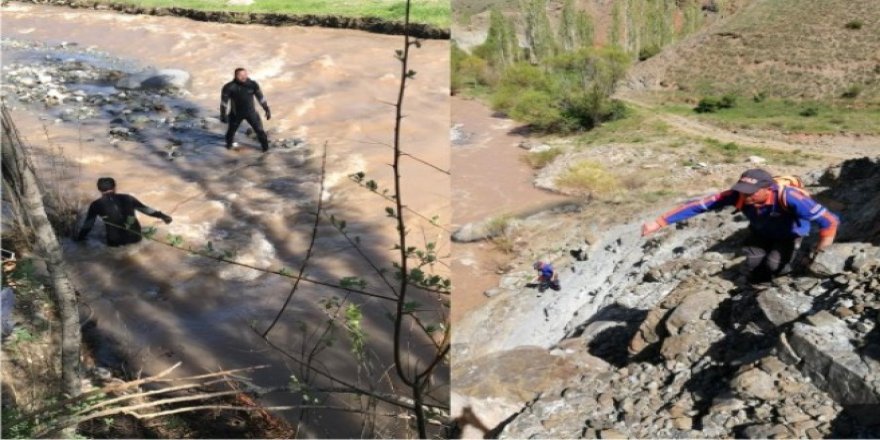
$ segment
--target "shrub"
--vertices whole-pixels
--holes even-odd
[[[650,45],[640,49],[638,57],[639,61],[643,61],[653,57],[658,54],[661,50],[660,46],[654,45]]]
[[[550,93],[538,90],[525,90],[516,97],[513,105],[509,110],[509,116],[517,120],[526,122],[538,131],[569,131],[574,122],[567,120],[556,105],[557,101]]]
[[[737,98],[736,95],[730,94],[726,94],[722,96],[719,102],[719,109],[727,109],[735,107]]]
[[[753,101],[756,103],[760,103],[765,101],[767,97],[766,93],[764,92],[759,92],[753,96]]]
[[[712,113],[716,112],[719,108],[720,102],[717,98],[713,97],[704,97],[699,101],[697,105],[694,109],[695,112],[700,113]]]
[[[859,20],[853,20],[846,23],[845,26],[846,29],[854,30],[858,30],[862,28],[863,26],[863,22]]]
[[[858,97],[862,90],[862,87],[859,85],[852,85],[845,90],[842,94],[842,98],[851,99]]]
[[[805,108],[799,112],[799,115],[805,117],[814,117],[818,115],[819,113],[818,109],[814,106],[810,106]]]
[[[468,53],[453,45],[451,57],[452,71],[451,86],[453,94],[457,94],[463,90],[489,85],[493,82],[492,77],[493,73],[487,61],[477,56]]]
[[[557,147],[553,147],[543,151],[530,152],[523,157],[523,161],[529,165],[532,169],[540,169],[546,166],[562,153],[561,149]]]

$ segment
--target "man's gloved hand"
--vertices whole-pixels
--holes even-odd
[[[160,213],[160,219],[166,224],[170,224],[172,221],[172,217],[166,214],[162,213]]]
[[[78,234],[74,239],[75,242],[82,242],[86,241],[86,237],[87,238],[85,234]]]
[[[266,117],[266,120],[270,120],[271,118],[271,112],[269,107],[268,106],[264,108]]]
[[[221,114],[220,116],[220,120],[222,123],[226,123],[228,122],[227,115],[225,114]]]

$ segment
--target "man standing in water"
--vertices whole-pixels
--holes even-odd
[[[172,218],[161,212],[146,206],[134,197],[127,194],[117,194],[115,179],[107,177],[98,178],[97,187],[103,196],[91,203],[87,216],[75,241],[84,241],[94,224],[96,217],[100,216],[106,227],[106,244],[112,247],[136,243],[142,240],[141,227],[135,215],[135,209],[147,215],[161,219],[167,224],[171,223]]]
[[[256,97],[265,112],[267,121],[271,119],[271,112],[257,82],[249,79],[247,70],[243,68],[236,68],[234,72],[234,79],[223,86],[221,93],[221,99],[220,116],[221,122],[228,123],[228,127],[225,138],[226,148],[231,149],[233,145],[234,136],[242,121],[246,120],[255,132],[264,152],[268,151],[269,147],[267,135],[263,129],[260,117],[254,108],[254,98]],[[227,118],[227,108],[229,112]]]

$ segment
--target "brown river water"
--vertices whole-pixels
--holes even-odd
[[[193,75],[188,95],[176,98],[199,110],[202,116],[217,117],[220,86],[231,78],[233,68],[244,65],[259,82],[272,109],[273,120],[263,122],[271,136],[307,138],[310,152],[277,150],[263,156],[239,133],[240,151],[225,151],[220,130],[179,146],[184,156],[170,162],[163,151],[169,140],[159,137],[110,143],[106,117],[61,123],[38,105],[14,105],[13,113],[20,131],[38,152],[59,151],[76,171],[75,178],[61,183],[79,196],[83,209],[98,195],[93,184],[99,176],[115,176],[120,191],[133,194],[148,205],[174,216],[170,226],[141,215],[141,224],[158,228],[157,238],[180,234],[185,246],[202,247],[209,241],[218,249],[235,251],[235,260],[261,267],[298,269],[308,245],[318,187],[321,145],[328,144],[327,187],[322,196],[329,211],[348,222],[347,231],[358,236],[366,255],[389,268],[396,229],[383,210],[390,203],[352,183],[347,175],[362,170],[386,189],[391,182],[391,148],[393,108],[386,103],[395,100],[400,66],[393,56],[403,38],[343,30],[195,22],[183,18],[139,16],[12,3],[2,9],[2,37],[52,45],[71,41],[79,50],[92,49],[147,67],[183,69]],[[251,328],[266,329],[292,286],[290,279],[205,260],[149,241],[121,249],[108,249],[102,244],[100,221],[86,244],[63,241],[87,314],[133,369],[150,375],[180,361],[179,375],[264,364],[271,367],[251,375],[260,385],[282,385],[303,374],[298,366],[268,347]],[[388,391],[401,385],[384,371],[391,365],[392,327],[386,315],[394,303],[303,283],[270,338],[274,343],[297,354],[315,340],[310,335],[328,320],[322,301],[334,297],[359,304],[364,311],[363,324],[372,360],[368,369],[353,358],[344,328],[334,332],[338,341],[318,354],[317,363],[329,373],[364,387]],[[446,171],[450,166],[449,42],[427,41],[412,53],[412,68],[418,72],[407,92],[402,148],[407,152]],[[366,263],[326,220],[319,229],[315,250],[305,274],[334,283],[346,276],[363,276],[370,290],[388,293]],[[406,206],[428,217],[436,216],[443,229],[451,229],[450,180],[448,175],[405,157],[402,171]],[[313,411],[302,426],[301,436],[349,437],[362,435],[362,417],[355,412]],[[446,232],[411,214],[409,236],[416,246],[436,241],[441,259],[434,271],[448,277],[450,247]],[[382,418],[378,435],[405,436],[404,421]],[[267,395],[262,402],[271,405],[301,403],[299,394],[286,392]],[[34,58],[26,50],[3,49],[4,65]],[[425,359],[427,338],[408,344],[409,359]],[[436,373],[436,396],[447,393],[448,371],[446,365]],[[424,307],[436,310],[434,321],[449,310],[426,295],[421,295]],[[354,400],[315,393],[327,404],[357,406]],[[285,411],[284,415],[295,422],[299,414]],[[315,379],[314,386],[327,386],[328,382]]]

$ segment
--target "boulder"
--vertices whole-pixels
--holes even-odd
[[[788,292],[784,293],[775,288],[770,288],[759,293],[757,297],[758,304],[765,316],[773,325],[778,327],[793,321],[803,314],[811,310],[813,303],[813,298],[806,294],[798,292]]]
[[[792,349],[801,360],[800,369],[805,375],[809,376],[818,387],[829,394],[838,403],[856,408],[868,408],[872,406],[880,405],[880,381],[876,380],[877,371],[860,357],[850,341],[854,337],[845,322],[825,311],[812,315],[809,323],[795,323],[788,339]],[[850,411],[858,418],[866,417],[865,421],[873,420],[872,414],[861,414],[857,411]]]
[[[839,274],[850,268],[851,264],[857,255],[864,254],[866,245],[862,243],[835,243],[818,254],[810,268],[817,274],[825,276],[831,276]]]
[[[779,393],[775,386],[773,378],[767,373],[757,368],[751,368],[742,372],[735,376],[731,383],[732,388],[741,395],[747,398],[757,398],[763,400],[775,400],[780,397]]]
[[[666,321],[666,329],[673,335],[679,334],[684,326],[688,324],[705,318],[704,314],[716,308],[723,298],[719,295],[712,291],[706,290],[695,292],[687,296],[675,310],[670,314]]]

